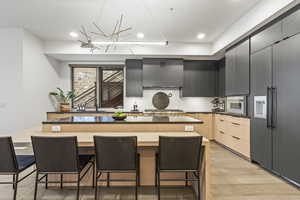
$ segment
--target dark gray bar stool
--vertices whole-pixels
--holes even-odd
[[[201,157],[203,157],[202,144],[202,136],[196,137],[169,137],[159,136],[159,150],[156,156],[156,176],[155,178],[156,182],[156,186],[158,186],[158,199],[160,199],[160,188],[161,190],[160,183],[162,181],[185,181],[187,186],[189,181],[194,181],[198,183],[198,199],[200,200],[201,196],[201,187],[200,182],[202,161]],[[185,179],[161,179],[160,174],[164,172],[185,172]],[[195,178],[189,178],[187,173],[193,173]]]
[[[77,137],[43,137],[31,136],[35,158],[36,160],[37,172],[36,176],[35,187],[34,200],[36,200],[37,196],[38,183],[45,183],[46,188],[48,187],[48,183],[60,183],[61,188],[63,187],[63,183],[77,183],[77,200],[79,200],[80,185],[80,181],[84,178],[88,171],[92,168],[93,172],[93,188],[94,186],[94,180],[95,164],[92,155],[79,155],[78,150]],[[63,174],[77,174],[77,181],[73,182],[63,182]],[[48,181],[48,174],[61,174],[61,181]],[[90,164],[87,169],[83,172],[84,168],[89,164]],[[40,178],[39,175],[44,175]],[[45,178],[44,182],[41,181]],[[81,176],[81,171],[83,173]]]
[[[36,171],[34,170],[32,171],[21,179],[19,179],[19,174],[30,167],[35,164],[35,160],[33,155],[16,155],[11,137],[0,137],[0,175],[12,175],[13,177],[13,181],[11,182],[0,182],[0,184],[11,184],[13,185],[14,193],[13,199],[16,200],[18,183],[25,179],[26,178],[30,175]]]
[[[116,181],[120,182],[125,181],[135,181],[136,185],[135,186],[135,198],[138,199],[138,191],[137,191],[139,183],[139,156],[137,152],[137,137],[110,137],[94,136],[95,149],[96,157],[96,182],[95,199],[98,200],[98,181],[107,182],[108,187],[110,181]],[[136,174],[135,179],[110,179],[109,174],[112,173],[116,173],[120,173],[127,172],[131,173],[131,172]],[[101,175],[104,173],[107,173],[107,179],[101,179]]]

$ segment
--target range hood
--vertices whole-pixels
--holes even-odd
[[[183,85],[183,59],[156,59],[146,58],[148,59],[143,59],[143,87],[147,89],[148,88],[181,88]]]

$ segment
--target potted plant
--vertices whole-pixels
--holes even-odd
[[[70,101],[74,99],[75,98],[75,94],[74,91],[68,91],[66,94],[61,88],[57,88],[58,92],[50,92],[49,95],[52,96],[56,97],[57,100],[60,106],[60,112],[70,112],[71,108],[70,107]]]

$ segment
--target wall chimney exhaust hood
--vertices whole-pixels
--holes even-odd
[[[149,58],[145,58],[147,59],[143,59],[143,87],[146,88],[181,88],[183,85],[183,59],[163,59]]]

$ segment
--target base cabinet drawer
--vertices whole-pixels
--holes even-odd
[[[215,134],[215,140],[220,143],[225,144],[226,142],[226,137],[227,135],[222,130],[218,130]]]
[[[235,136],[231,136],[227,139],[229,140],[229,144],[228,148],[229,147],[237,152],[242,154],[243,155],[247,157],[250,157],[250,142],[246,140],[244,140]]]
[[[233,150],[249,158],[250,158],[250,120],[245,118],[241,118],[223,115],[216,115],[215,122],[215,140],[220,143]]]

